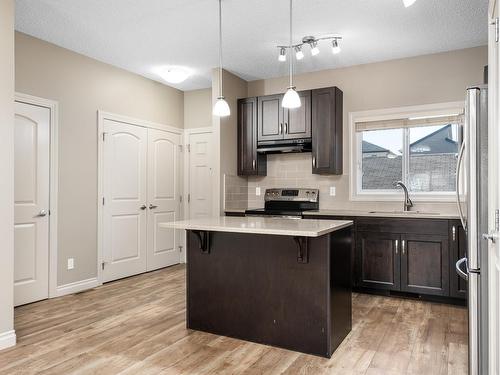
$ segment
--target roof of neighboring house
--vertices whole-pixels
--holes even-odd
[[[382,147],[369,142],[363,140],[362,143],[362,152],[365,153],[372,153],[383,152],[387,153],[390,152],[389,150]]]
[[[412,154],[417,153],[436,154],[457,153],[458,149],[458,143],[452,139],[452,126],[453,125],[449,124],[426,136],[416,141],[410,145],[410,150]]]

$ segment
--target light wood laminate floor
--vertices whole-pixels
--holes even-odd
[[[36,303],[17,308],[15,312],[15,326],[18,337],[18,346],[0,352],[0,374],[253,374],[315,374],[367,375],[420,374],[428,375],[449,374],[467,374],[467,341],[466,308],[416,301],[360,294],[353,295],[353,330],[330,360],[313,356],[200,332],[185,329],[185,267],[180,265],[107,284],[91,291]]]

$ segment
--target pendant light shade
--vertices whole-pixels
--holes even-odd
[[[224,97],[219,97],[216,102],[213,109],[213,115],[220,117],[230,116],[230,108],[227,102]]]
[[[219,4],[219,78],[219,95],[215,104],[213,108],[213,115],[220,117],[230,116],[230,108],[228,104],[223,95],[223,85],[222,50],[222,9],[221,0],[218,0]]]
[[[301,106],[301,101],[299,96],[293,84],[293,60],[291,57],[289,60],[289,86],[283,98],[282,103],[282,107],[291,109],[293,108],[297,108]],[[293,46],[292,43],[292,0],[288,3],[290,4],[290,42],[289,47],[291,52]]]
[[[282,105],[283,107],[292,109],[293,108],[297,108],[301,106],[301,101],[299,96],[297,92],[294,87],[289,87],[284,96],[282,101]]]
[[[417,1],[415,0],[403,0],[403,3],[405,7],[409,7],[415,3]]]

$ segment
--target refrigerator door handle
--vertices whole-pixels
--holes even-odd
[[[467,281],[468,279],[468,273],[467,258],[465,257],[458,260],[455,265],[457,274],[463,279]],[[462,271],[461,267],[464,262],[465,264],[465,268],[467,272]]]
[[[456,169],[456,201],[460,219],[463,227],[466,232],[466,219],[463,212],[462,205],[460,199],[460,175],[461,167],[465,151],[465,140],[464,140],[461,145],[458,157]]]

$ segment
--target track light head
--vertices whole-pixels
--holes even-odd
[[[284,47],[280,47],[280,51],[278,59],[281,62],[285,62],[286,60],[286,49]]]
[[[338,39],[334,38],[332,42],[332,52],[333,54],[337,54],[340,53],[341,49],[338,42]]]
[[[314,56],[318,55],[320,52],[320,51],[317,44],[318,44],[317,41],[314,41],[310,43],[311,51],[311,55]]]
[[[415,3],[417,1],[415,0],[403,0],[403,3],[405,7],[409,7]]]
[[[296,59],[298,60],[302,60],[304,57],[304,55],[302,51],[301,46],[296,46],[295,49],[296,55]]]

